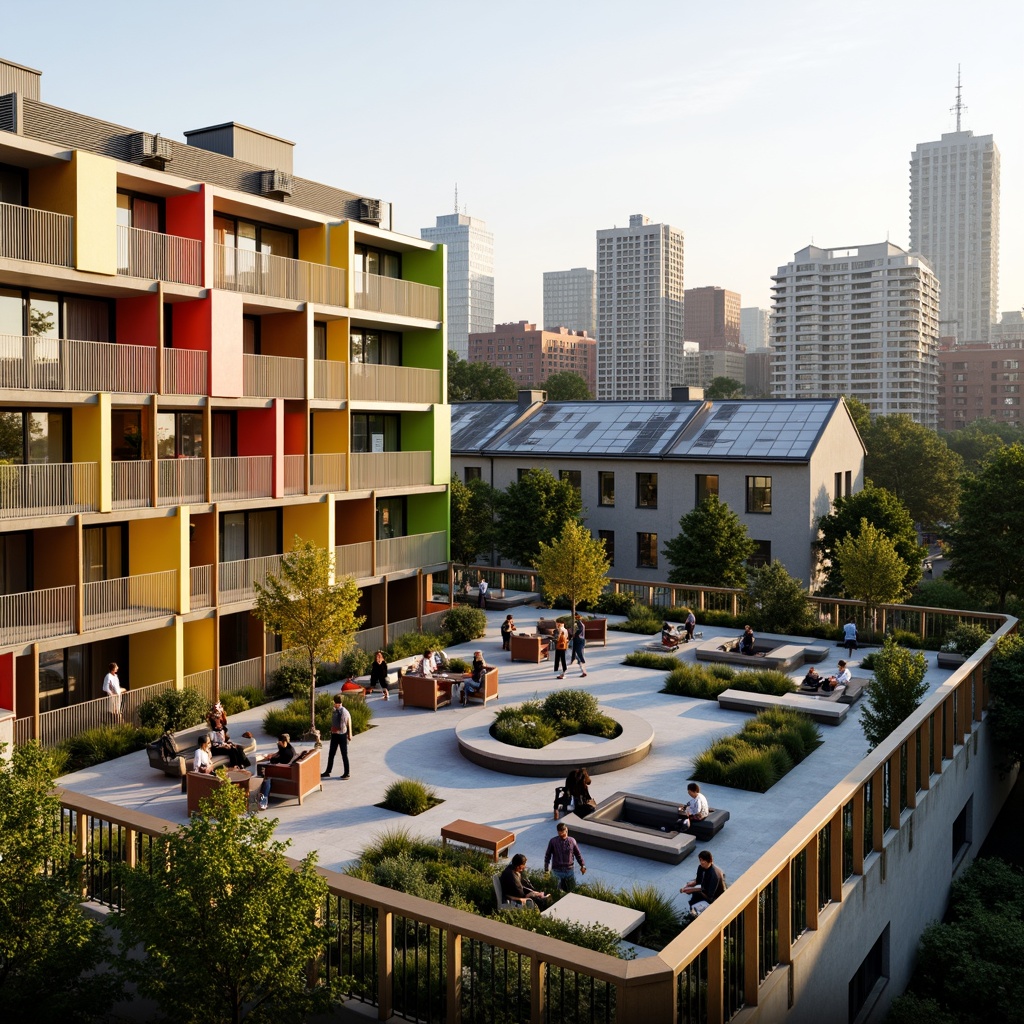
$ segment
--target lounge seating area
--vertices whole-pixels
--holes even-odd
[[[585,639],[588,644],[600,642],[603,646],[607,646],[607,630],[608,620],[604,618],[597,618],[591,619],[583,618]],[[551,638],[554,634],[557,623],[557,619],[546,619],[542,618],[537,621],[537,633]],[[573,631],[567,626],[570,633]]]
[[[720,708],[754,713],[768,708],[783,707],[802,711],[814,720],[831,725],[839,725],[845,718],[850,709],[850,705],[843,703],[838,699],[823,699],[794,692],[780,696],[736,690],[729,688],[719,694],[718,700]]]
[[[436,711],[441,707],[451,703],[451,686],[443,687],[438,680],[432,677],[407,673],[403,676],[400,691],[403,708],[417,707]]]
[[[322,791],[320,760],[319,752],[315,747],[300,752],[296,758],[287,765],[267,765],[263,776],[272,780],[270,794],[271,798],[295,798],[301,806],[305,797],[316,790]]]
[[[768,641],[759,641],[755,643],[753,655],[742,654],[739,650],[739,639],[735,638],[723,641],[719,638],[706,641],[696,647],[696,656],[697,660],[738,665],[749,668],[774,669],[784,672],[788,672],[800,667],[804,663],[806,646],[801,645]]]
[[[208,724],[205,723],[174,733],[167,737],[174,750],[174,755],[165,755],[163,741],[163,737],[147,745],[147,753],[151,767],[181,781],[182,792],[186,791],[186,776],[191,769],[196,748],[201,737],[208,735],[210,731]],[[247,755],[253,753],[257,747],[256,738],[232,737],[233,742],[239,743]],[[229,767],[229,757],[225,754],[211,754],[213,768]]]

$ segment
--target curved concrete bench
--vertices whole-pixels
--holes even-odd
[[[802,711],[815,720],[826,724],[837,725],[843,721],[850,709],[850,705],[834,701],[823,700],[794,693],[779,696],[728,689],[719,694],[718,701],[722,709],[756,712],[768,708],[780,707]]]

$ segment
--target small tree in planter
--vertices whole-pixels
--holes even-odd
[[[542,578],[542,586],[546,599],[554,603],[559,597],[565,597],[570,602],[572,614],[575,615],[577,603],[581,601],[595,602],[604,590],[606,576],[610,566],[604,543],[591,537],[587,528],[574,520],[564,524],[558,538],[550,544],[540,542],[540,553],[533,563]]]
[[[913,652],[896,644],[892,637],[887,637],[882,649],[875,654],[874,665],[875,679],[864,698],[866,705],[862,712],[862,728],[872,750],[907,718],[918,706],[927,689],[924,679],[926,664],[924,653],[920,651]]]

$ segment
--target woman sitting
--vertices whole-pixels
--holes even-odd
[[[249,767],[250,761],[241,746],[230,741],[225,731],[219,724],[217,720],[211,714],[209,722],[211,728],[209,739],[213,755],[226,755],[229,760],[229,766],[233,768]]]
[[[462,688],[460,703],[466,706],[469,696],[478,693],[484,686],[486,673],[491,667],[483,662],[482,651],[474,651],[474,658],[471,671]]]
[[[669,647],[675,647],[683,641],[683,635],[676,626],[672,625],[666,620],[663,624],[661,638],[662,644]]]

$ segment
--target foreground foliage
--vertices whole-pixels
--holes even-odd
[[[990,678],[991,702],[988,713],[989,722],[1000,756],[1000,771],[1009,772],[1024,760],[1024,638],[1019,633],[1001,638],[998,642],[992,659]]]
[[[876,652],[872,664],[876,679],[864,695],[861,717],[862,728],[872,750],[917,708],[927,689],[924,679],[927,667],[925,656],[921,651],[911,651],[901,646],[891,636],[886,638],[882,649]]]
[[[773,669],[753,670],[736,670],[725,664],[712,663],[707,666],[693,663],[684,663],[673,669],[666,678],[661,692],[676,695],[715,701],[724,690],[729,689],[780,696],[788,692],[795,692],[796,684],[784,673]]]

